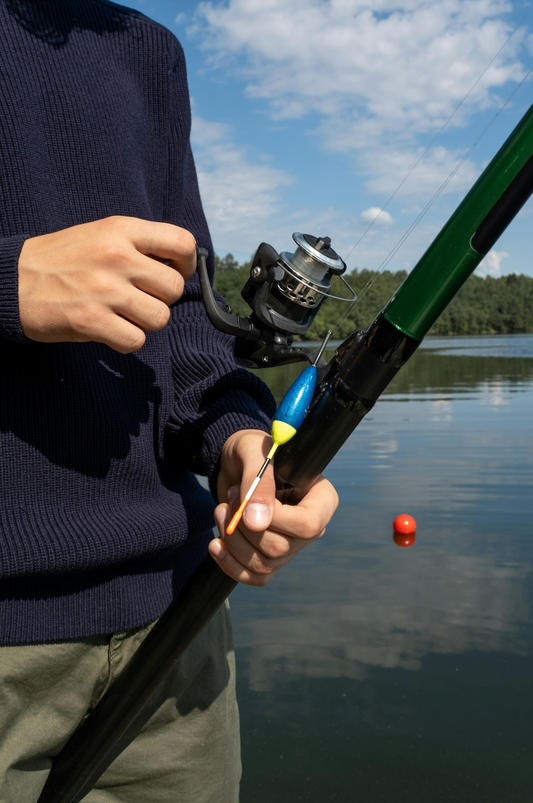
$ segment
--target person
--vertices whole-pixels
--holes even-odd
[[[190,111],[183,51],[172,33],[140,13],[105,0],[0,0],[1,71],[0,158],[0,513],[0,800],[4,803],[36,802],[55,756],[87,715],[207,551],[228,575],[241,582],[261,587],[304,546],[321,535],[337,504],[335,491],[323,477],[294,508],[276,499],[272,471],[263,478],[235,535],[226,539],[223,529],[235,501],[245,493],[264,457],[274,402],[264,383],[235,363],[231,340],[207,323],[195,270],[195,245],[208,248],[213,273],[213,249],[202,208],[190,143]],[[236,803],[240,768],[231,632],[227,609],[222,609],[196,640],[121,742],[108,769],[84,799],[91,803],[173,801]],[[212,495],[198,482],[196,475],[208,477]],[[212,539],[213,511],[220,538]]]

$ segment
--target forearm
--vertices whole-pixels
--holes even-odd
[[[276,408],[274,399],[265,384],[255,375],[237,365],[233,355],[233,338],[219,332],[208,321],[195,281],[188,287],[185,295],[172,311],[169,333],[175,400],[174,410],[168,425],[167,450],[180,455],[191,470],[212,477],[216,469],[222,449],[227,439],[235,432],[245,429],[257,429],[270,432],[271,418]]]

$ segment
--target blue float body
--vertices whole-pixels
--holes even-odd
[[[275,416],[275,420],[282,421],[298,430],[304,419],[312,399],[315,390],[317,377],[317,370],[315,366],[310,366],[297,378],[286,393],[279,406]]]

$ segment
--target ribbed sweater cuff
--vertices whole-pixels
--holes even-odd
[[[223,447],[228,438],[236,432],[248,429],[255,429],[270,433],[271,427],[271,420],[255,401],[244,391],[231,391],[220,397],[217,403],[210,408],[208,414],[210,422],[204,432],[204,453],[206,457],[206,461],[210,467],[208,474],[209,486],[214,499],[218,501],[216,489],[217,479],[220,467],[220,458]]]
[[[19,235],[0,238],[0,336],[19,342],[32,342],[23,334],[19,312],[18,285],[18,264],[21,251],[27,236]]]

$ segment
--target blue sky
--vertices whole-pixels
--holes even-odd
[[[191,0],[131,0],[128,4],[165,25],[178,36],[186,53],[194,117],[193,144],[204,204],[217,252],[247,259],[263,239],[281,251],[290,249],[293,230],[329,236],[350,267],[378,269],[425,206],[515,89],[515,95],[390,262],[390,270],[412,267],[478,175],[533,101],[533,75],[518,87],[533,65],[533,13],[531,0],[279,0],[214,0],[198,3]],[[531,200],[478,269],[481,274],[533,273],[533,204]],[[374,217],[397,192],[356,248],[351,251]],[[427,152],[403,185],[399,186],[427,147]],[[458,110],[442,132],[432,141],[460,103]]]

